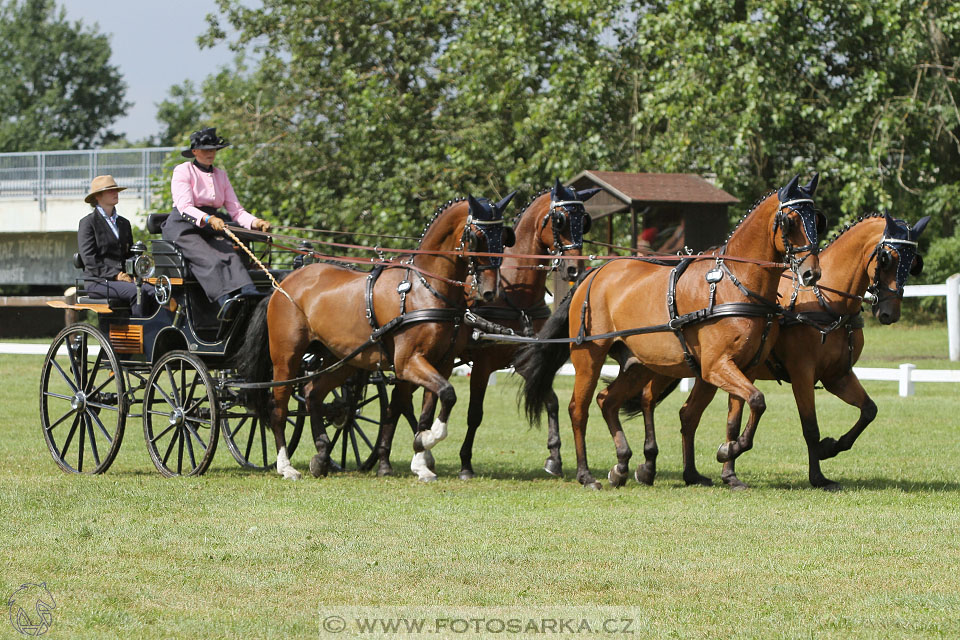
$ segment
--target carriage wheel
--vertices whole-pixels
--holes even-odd
[[[272,453],[275,449],[273,432],[269,425],[262,422],[257,414],[235,399],[221,409],[221,431],[230,452],[234,458],[242,467],[253,470],[267,471],[276,469],[276,455]],[[286,438],[288,457],[292,458],[300,439],[306,415],[305,400],[302,394],[302,389],[298,387],[291,396],[289,411],[286,420],[285,434]]]
[[[62,330],[53,341],[44,361],[41,376],[40,401],[40,416],[44,439],[56,463],[66,472],[97,474],[105,472],[115,459],[122,441],[127,409],[124,377],[117,358],[108,340],[98,329],[86,324],[73,324]]]
[[[376,446],[380,436],[380,430],[388,415],[389,401],[386,381],[382,374],[371,374],[363,371],[350,378],[339,388],[332,392],[332,401],[324,403],[324,426],[336,430],[331,438],[330,457],[330,468],[335,471],[359,470],[364,471],[371,469],[377,459]]]
[[[218,423],[219,417],[216,388],[205,364],[195,355],[182,351],[173,351],[164,355],[155,364],[147,381],[143,402],[143,419],[145,440],[152,460],[160,473],[168,477],[204,474],[213,459],[219,435]]]

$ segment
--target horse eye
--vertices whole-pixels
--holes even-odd
[[[910,271],[910,275],[914,276],[918,276],[922,273],[923,267],[923,261],[921,255],[916,255],[912,263]]]
[[[878,265],[883,269],[887,269],[890,265],[892,261],[892,258],[889,251],[881,251],[878,256]]]
[[[583,219],[583,228],[582,232],[585,236],[589,232],[592,225],[592,217],[588,214],[584,214]]]
[[[816,214],[816,227],[818,238],[822,236],[826,233],[827,227],[827,219],[825,215],[817,210]]]
[[[562,211],[558,211],[554,213],[554,220],[556,224],[559,228],[564,228],[566,225],[566,215]]]

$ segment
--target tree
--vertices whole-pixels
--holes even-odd
[[[189,78],[181,84],[172,86],[169,91],[169,97],[158,104],[156,118],[161,124],[162,130],[153,140],[154,146],[172,146],[180,142],[182,136],[197,129],[197,125],[204,117],[204,111],[201,94]]]
[[[0,88],[0,151],[14,151],[96,147],[117,137],[108,127],[125,113],[129,106],[125,99],[126,86],[116,66],[109,63],[111,52],[108,38],[80,22],[69,23],[63,9],[57,10],[53,0],[13,0],[0,5]]]

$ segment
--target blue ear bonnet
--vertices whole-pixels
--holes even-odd
[[[504,231],[502,211],[487,198],[471,198],[469,211],[473,223],[479,227],[487,241],[487,252],[501,254],[504,249]],[[502,257],[489,257],[490,263],[495,268],[499,268],[502,263]]]
[[[916,242],[920,234],[914,234],[909,226],[905,221],[893,218],[888,216],[883,238],[881,245],[888,244],[891,248],[895,248],[899,256],[896,277],[898,289],[903,288],[912,268],[917,252],[917,245],[895,242],[888,243],[887,240],[900,240],[912,242]]]
[[[816,210],[812,202],[800,202],[789,207],[798,213],[801,219],[805,233],[810,243],[815,246],[819,244],[818,217],[822,219],[824,226],[827,220]],[[817,182],[816,174],[807,186],[799,186],[797,177],[793,178],[788,185],[780,188],[777,193],[779,201],[783,204],[798,200],[813,200]]]

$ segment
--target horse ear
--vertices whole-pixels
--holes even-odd
[[[899,230],[899,226],[897,224],[895,219],[889,214],[889,210],[884,210],[885,226],[885,231],[884,235],[888,237],[897,237],[893,233],[894,231]]]
[[[929,222],[931,218],[930,216],[925,216],[916,223],[911,231],[910,237],[914,240],[918,238]]]
[[[562,194],[564,188],[558,177],[555,180],[555,184],[552,189],[551,195],[552,195],[554,200],[558,200],[558,195]],[[564,199],[561,195],[560,199]]]
[[[578,199],[584,202],[588,200],[594,195],[602,190],[601,188],[590,188],[580,191],[576,191],[576,195]]]
[[[483,210],[482,206],[472,195],[468,194],[467,201],[468,199],[469,209],[471,213],[481,212]]]
[[[787,185],[781,188],[778,192],[778,197],[781,202],[785,202],[793,199],[792,194],[796,191],[799,180],[799,175],[795,175],[788,183]]]
[[[509,194],[495,205],[498,212],[502,212],[518,192],[515,190]]]
[[[810,181],[803,189],[805,191],[811,196],[815,194],[819,179],[819,173],[816,171]]]

